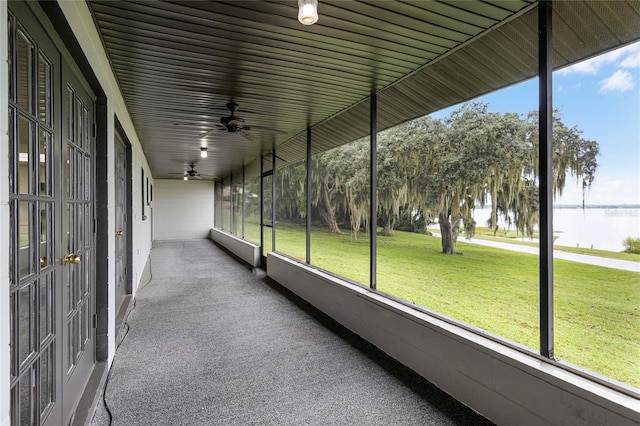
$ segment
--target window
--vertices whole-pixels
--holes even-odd
[[[311,213],[311,243],[310,264],[365,285],[370,286],[370,242],[368,229],[370,204],[370,140],[368,136],[358,137],[346,144],[323,152],[321,147],[332,140],[325,135],[323,126],[313,129],[311,142],[312,152],[319,152],[312,156],[311,163],[312,170]],[[364,113],[360,119],[352,120],[353,134],[369,135],[369,101],[360,105]]]
[[[276,245],[277,251],[288,255],[302,261],[306,261],[306,161],[293,164],[285,164],[276,170],[276,229]]]
[[[244,207],[244,237],[246,240],[256,244],[260,244],[260,210],[261,206],[260,187],[260,161],[256,160],[245,167],[245,179],[243,191]]]
[[[222,229],[223,224],[222,213],[223,213],[222,204],[223,180],[217,180],[214,184],[214,227],[217,229]]]
[[[231,176],[227,176],[223,178],[222,201],[222,230],[231,233],[231,222],[232,224],[231,215],[232,212],[231,207],[231,193],[232,189],[231,184]]]
[[[231,177],[232,183],[231,192],[232,214],[232,222],[231,233],[239,238],[243,238],[243,206],[242,173],[242,168],[232,173]]]
[[[273,251],[273,175],[270,169],[262,177],[262,237],[263,255],[269,252]]]
[[[567,162],[566,157],[579,159],[570,164],[564,191],[557,196],[553,216],[554,231],[557,236],[555,247],[558,251],[554,264],[555,334],[555,357],[640,389],[640,318],[638,309],[640,298],[640,160],[640,87],[633,77],[638,75],[639,42],[554,73],[554,105],[562,114],[554,123],[555,167]],[[585,264],[565,260],[565,254],[587,255]]]
[[[142,220],[146,220],[147,218],[145,208],[146,210],[145,189],[145,173],[143,167],[141,170],[141,206]]]
[[[522,237],[533,242],[538,217],[535,180],[535,142],[529,137],[532,124],[527,117],[510,110],[498,111],[489,103],[471,102],[405,123],[379,133],[377,142],[378,186],[378,265],[377,288],[394,296],[537,350],[539,340],[538,297],[538,260],[536,255],[519,252],[510,237]],[[534,92],[529,98],[531,109],[536,110],[537,98]],[[499,247],[490,246],[493,241],[500,241]]]

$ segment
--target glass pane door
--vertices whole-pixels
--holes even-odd
[[[63,67],[63,79],[66,83],[63,89],[63,174],[64,178],[62,227],[63,231],[63,330],[64,336],[63,349],[63,366],[65,374],[63,415],[69,416],[79,400],[94,364],[94,355],[95,349],[92,322],[94,309],[93,294],[94,281],[93,204],[93,133],[94,111],[92,98],[86,93],[81,84],[65,63]],[[68,421],[65,416],[64,423]]]
[[[128,284],[127,265],[128,261],[127,242],[128,237],[127,232],[127,215],[128,211],[127,194],[127,149],[124,142],[116,131],[115,140],[116,163],[115,182],[115,219],[116,229],[115,248],[116,254],[115,258],[116,276],[116,312],[118,312],[123,301],[128,292]]]
[[[54,73],[58,71],[58,53],[47,38],[32,25],[32,18],[26,14],[14,15],[13,7],[21,11],[20,5],[12,5],[8,20],[9,26],[9,150],[10,260],[9,265],[10,287],[10,373],[11,421],[12,425],[59,423],[59,408],[55,372],[56,352],[60,339],[55,320],[57,314],[55,293],[58,287],[59,269],[55,262],[58,235],[55,231],[54,213],[60,204],[60,196],[56,191],[55,179],[59,176],[54,154],[54,143],[57,129],[54,120]]]

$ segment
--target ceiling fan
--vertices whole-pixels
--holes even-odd
[[[194,168],[194,164],[192,163],[189,165],[190,169],[186,171],[185,172],[184,176],[190,178],[201,179],[200,175],[199,174]]]
[[[172,175],[181,176],[182,176],[184,180],[195,179],[202,179],[201,175],[200,174],[196,169],[195,171],[195,163],[190,163],[192,164],[188,164],[189,169],[185,170],[185,172],[183,173],[171,173]]]
[[[262,126],[249,126],[244,124],[244,119],[235,115],[235,113],[239,108],[239,104],[232,102],[230,102],[225,105],[231,112],[230,116],[220,118],[220,123],[216,124],[216,128],[207,131],[198,135],[195,139],[202,139],[215,132],[221,131],[231,133],[238,133],[243,137],[248,140],[255,143],[259,143],[259,141],[253,134],[248,131],[253,130],[258,130],[276,134],[287,135],[286,131],[276,129]]]

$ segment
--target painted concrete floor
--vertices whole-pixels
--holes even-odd
[[[209,240],[155,242],[151,257],[151,280],[137,294],[136,305],[127,319],[128,332],[116,354],[107,383],[105,397],[108,409],[101,403],[92,421],[92,425],[357,425],[487,425],[491,423],[450,397],[410,370],[404,367],[262,275],[255,274]]]

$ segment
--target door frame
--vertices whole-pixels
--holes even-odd
[[[132,146],[117,116],[114,116],[115,129],[114,134],[114,153],[117,144],[121,144],[124,148],[126,157],[125,194],[126,198],[125,203],[126,215],[127,219],[124,233],[127,238],[125,248],[127,258],[126,263],[127,277],[124,291],[125,295],[120,305],[116,299],[116,333],[119,334],[125,316],[128,311],[133,291],[133,231],[133,202],[132,191],[133,179],[132,172],[133,167],[132,160]],[[118,245],[114,245],[114,250],[117,246]],[[119,225],[115,223],[116,228]],[[114,161],[116,157],[114,154]]]

